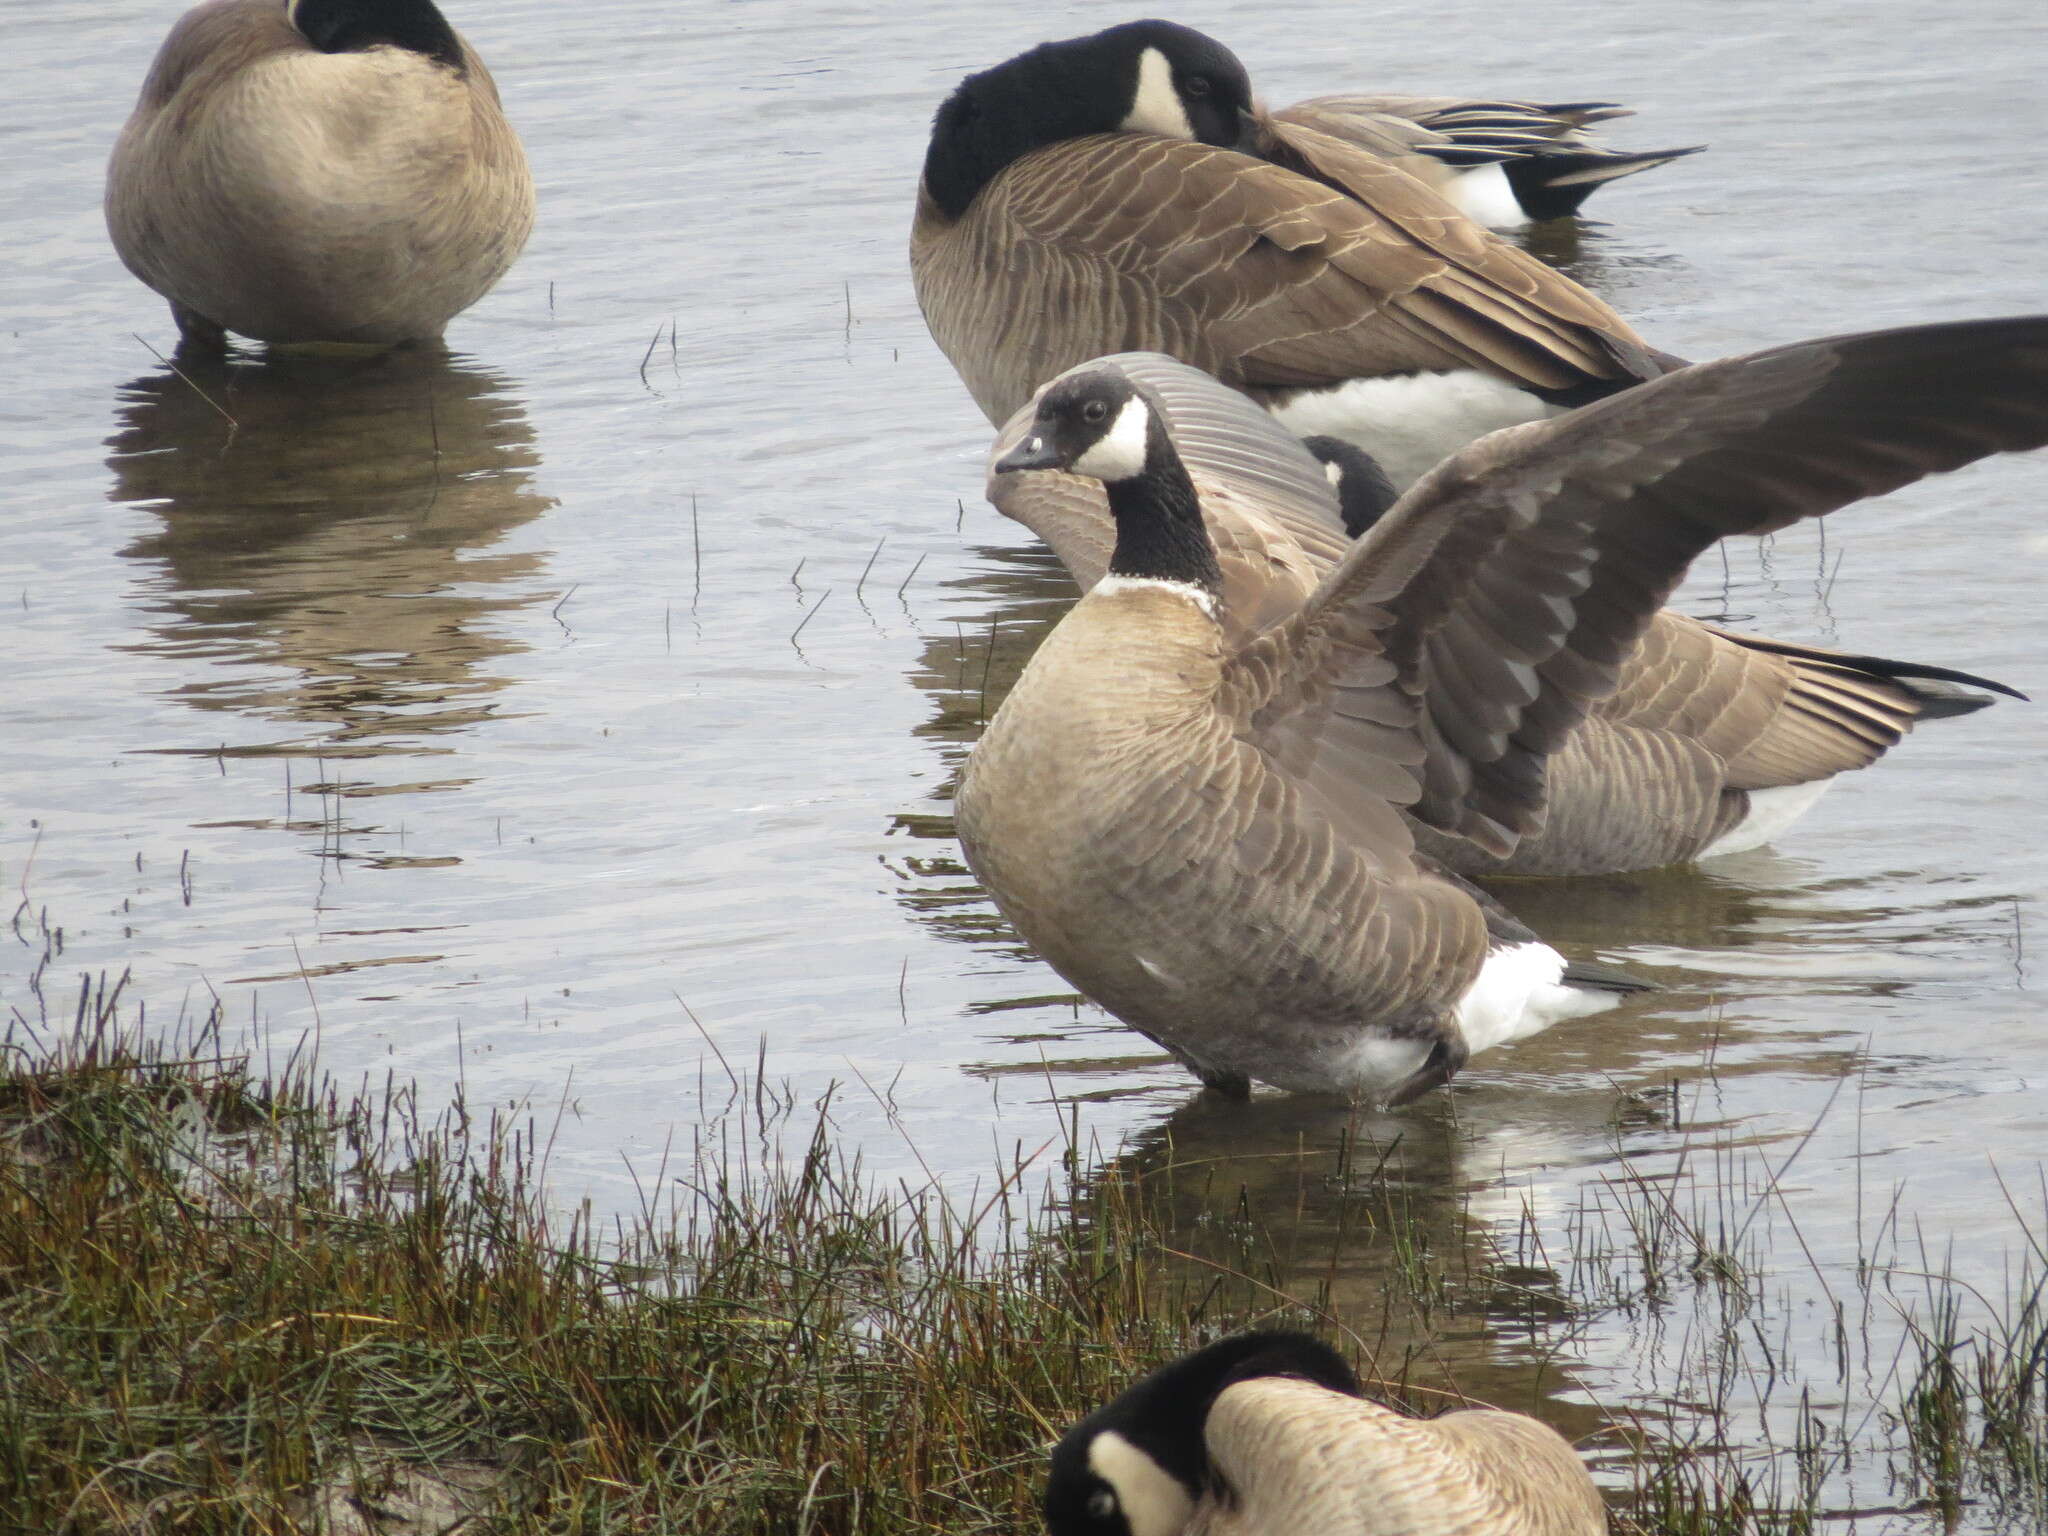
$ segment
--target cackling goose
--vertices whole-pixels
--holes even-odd
[[[1597,703],[1546,765],[1546,817],[1506,858],[1418,825],[1421,850],[1463,874],[1583,875],[1653,867],[1759,846],[1797,818],[1839,773],[1874,763],[1918,721],[1967,714],[1990,700],[1957,684],[2018,696],[2002,684],[1961,672],[1741,635],[1662,609],[1624,662],[1613,694]],[[1394,497],[1368,456],[1340,439],[1296,441],[1268,414],[1202,372],[1157,354],[1122,354],[1107,360],[1146,387],[1167,415],[1173,442],[1201,498],[1222,573],[1226,641],[1244,640],[1298,608],[1349,548],[1332,521],[1340,514],[1351,533],[1377,519]],[[1101,482],[1056,471],[989,473],[986,493],[999,510],[1030,527],[1051,545],[1085,591],[1105,571],[1116,530]],[[1032,430],[1032,406],[1014,414],[988,456],[997,464]],[[1304,447],[1323,463],[1337,497],[1316,484]]]
[[[1242,1096],[1252,1082],[1401,1103],[1450,1078],[1472,1053],[1604,1006],[1637,983],[1575,969],[1471,888],[1416,851],[1410,820],[1504,858],[1545,820],[1545,764],[1620,678],[1629,654],[1694,556],[1726,534],[1768,532],[1988,454],[2048,442],[2048,318],[1943,324],[1804,343],[1682,370],[1564,417],[1490,436],[1437,467],[1360,539],[1296,613],[1247,640],[1232,640],[1219,606],[1225,585],[1199,499],[1154,398],[1114,365],[1069,374],[1039,397],[1032,433],[995,466],[1002,473],[1058,467],[1105,482],[1117,534],[1107,570],[1042,644],[973,752],[956,798],[957,826],[971,866],[1020,933],[1076,988],[1172,1052],[1210,1086]]]

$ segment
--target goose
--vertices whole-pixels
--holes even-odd
[[[1346,94],[1312,98],[1270,114],[1276,121],[1299,124],[1380,155],[1443,194],[1471,219],[1495,230],[1516,230],[1531,223],[1575,215],[1592,192],[1611,182],[1702,151],[1705,145],[1658,151],[1625,151],[1604,147],[1586,133],[1593,125],[1632,115],[1631,110],[1610,102],[1541,103],[1513,100]]]
[[[207,0],[179,18],[158,52],[110,160],[104,210],[114,248],[132,273],[168,300],[183,343],[218,348],[227,331],[270,343],[395,343],[433,338],[504,276],[534,223],[535,195],[527,161],[482,61],[429,0]]]
[[[1656,613],[1622,665],[1614,693],[1595,704],[1546,765],[1546,813],[1542,826],[1503,857],[1422,824],[1413,828],[1422,851],[1463,875],[1587,875],[1645,869],[1748,850],[1778,837],[1840,774],[1874,763],[1920,721],[1959,717],[1990,703],[1987,692],[2022,697],[2004,684],[1956,670],[1738,634],[1667,609]],[[1224,580],[1222,614],[1228,640],[1245,640],[1298,609],[1347,551],[1347,538],[1378,519],[1394,496],[1369,456],[1340,438],[1295,439],[1272,416],[1201,372],[1162,355],[1132,353],[1101,360],[1146,385],[1169,419],[1171,438],[1200,495]],[[985,493],[998,510],[1032,529],[1051,546],[1084,591],[1106,571],[1116,529],[1101,482],[1058,471],[996,472],[991,467]],[[993,467],[1033,430],[1034,406],[1013,414],[988,456]],[[1314,483],[1320,462],[1329,488]]]
[[[1415,846],[1412,822],[1504,857],[1545,819],[1545,763],[1618,681],[1628,655],[1693,557],[1723,535],[1768,532],[1988,454],[2048,442],[2048,317],[1945,324],[1822,339],[1683,369],[1558,419],[1507,429],[1462,450],[1409,490],[1288,618],[1243,640],[1229,640],[1216,544],[1156,397],[1114,365],[1069,374],[1039,397],[1030,434],[994,466],[1000,474],[1057,467],[1104,482],[1117,533],[1106,571],[1042,642],[970,757],[956,796],[956,827],[971,868],[1022,937],[1075,988],[1174,1055],[1210,1088],[1242,1098],[1252,1082],[1397,1106],[1449,1080],[1475,1052],[1611,1006],[1641,983],[1576,967]]]
[[[909,254],[917,295],[930,331],[991,423],[1000,423],[1053,374],[1095,356],[1133,348],[1166,352],[1252,394],[1302,436],[1324,433],[1359,442],[1403,487],[1463,443],[1496,427],[1547,417],[1662,373],[1678,360],[1652,352],[1615,312],[1567,277],[1499,240],[1398,166],[1311,125],[1255,114],[1245,67],[1215,39],[1166,21],[1138,21],[1034,49],[963,81],[937,112],[917,196]]]
[[[1266,1330],[1232,1336],[1167,1364],[1076,1424],[1054,1447],[1042,1508],[1049,1536],[1358,1536],[1604,1536],[1608,1525],[1598,1491],[1572,1446],[1559,1433],[1526,1414],[1466,1408],[1421,1421],[1365,1398],[1351,1369],[1333,1349],[1308,1335]]]
[[[1354,539],[1365,533],[1398,498],[1398,491],[1376,461],[1356,445],[1336,437],[1317,435],[1302,439],[1302,445],[1322,466],[1336,499],[1338,515],[1347,536]]]

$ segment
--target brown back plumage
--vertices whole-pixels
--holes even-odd
[[[1424,184],[1361,150],[1308,128],[1288,127],[1284,136],[1300,170],[1203,144],[1133,133],[1096,134],[1035,149],[1006,168],[952,221],[921,191],[911,242],[912,273],[930,329],[991,421],[999,423],[1054,374],[1097,355],[1126,350],[1160,350],[1240,387],[1285,390],[1408,371],[1470,367],[1539,391],[1622,384],[1658,371],[1641,341],[1616,313],[1567,278],[1487,234]]]
[[[1262,1377],[1230,1386],[1217,1398],[1204,1431],[1210,1455],[1231,1496],[1202,1501],[1186,1536],[1251,1536],[1280,1531],[1313,1536],[1603,1536],[1608,1526],[1599,1494],[1571,1445],[1553,1430],[1526,1415],[1488,1410],[1461,1410],[1430,1420],[1416,1420],[1378,1404],[1292,1378]]]

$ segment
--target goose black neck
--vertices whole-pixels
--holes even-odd
[[[1129,107],[1128,64],[1089,37],[1044,44],[988,70],[967,77],[938,110],[924,168],[924,186],[948,219],[959,219],[982,188],[1010,164],[1036,148],[1089,134],[1116,131]]]
[[[1348,535],[1356,539],[1375,524],[1400,494],[1376,459],[1349,441],[1324,434],[1303,438],[1303,443],[1318,461],[1337,470],[1334,486],[1338,498],[1340,515]]]
[[[1221,593],[1221,572],[1193,484],[1156,420],[1151,423],[1145,467],[1138,476],[1104,483],[1107,498],[1116,526],[1116,541],[1108,568],[1108,574],[1188,583],[1213,593]]]
[[[379,46],[393,46],[425,56],[462,74],[464,67],[462,53],[455,31],[431,0],[298,0],[290,13],[293,24],[316,50],[329,53],[356,52]]]

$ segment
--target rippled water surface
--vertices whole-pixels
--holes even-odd
[[[876,1166],[969,1178],[1055,1133],[1051,1099],[1078,1100],[1108,1168],[1188,1152],[1313,1227],[1321,1176],[1299,1162],[1348,1133],[1330,1107],[1277,1101],[1221,1113],[1143,1042],[1083,1005],[1016,941],[967,877],[948,821],[948,787],[982,720],[1071,594],[1054,564],[978,499],[987,428],[921,327],[902,254],[925,123],[951,82],[1034,41],[1119,19],[1095,7],[951,9],[941,23],[826,3],[454,5],[529,145],[542,193],[538,233],[509,279],[431,348],[367,359],[247,356],[174,374],[168,313],[111,255],[97,209],[105,155],[174,6],[56,0],[15,15],[0,186],[5,532],[0,534],[0,884],[20,906],[0,944],[3,1007],[31,1020],[66,1015],[81,974],[114,971],[165,1020],[216,994],[278,1051],[314,1029],[325,1064],[559,1119],[551,1168],[561,1195],[610,1205],[721,1096],[726,1060],[816,1093],[839,1080],[838,1124]],[[1752,1181],[1725,1199],[1822,1317],[1872,1245],[1910,1231],[1995,1287],[2025,1242],[1999,1180],[2035,1189],[2048,1085],[2048,817],[2039,790],[2048,705],[2007,704],[1927,731],[1835,792],[1774,848],[1692,870],[1503,890],[1542,932],[1667,983],[1655,1002],[1482,1058],[1451,1093],[1368,1125],[1429,1212],[1467,1208],[1556,1257],[1632,1177],[1676,1187],[1713,1165]],[[1347,87],[1618,98],[1641,109],[1616,139],[1712,151],[1595,197],[1599,225],[1556,254],[1667,349],[1694,356],[1904,321],[2048,308],[2040,17],[2020,0],[1965,1],[1939,18],[1895,6],[1440,4],[1189,4],[1175,14],[1230,41],[1273,101]],[[1995,463],[1700,565],[1685,604],[1767,632],[1978,670],[2048,698],[2048,459]],[[1554,1337],[1508,1321],[1471,1344],[1468,1385],[1509,1381],[1575,1431],[1646,1396],[1655,1361],[1688,1345],[1621,1309]],[[1842,1468],[1844,1508],[1885,1502]],[[1371,1277],[1336,1293],[1365,1316]]]

